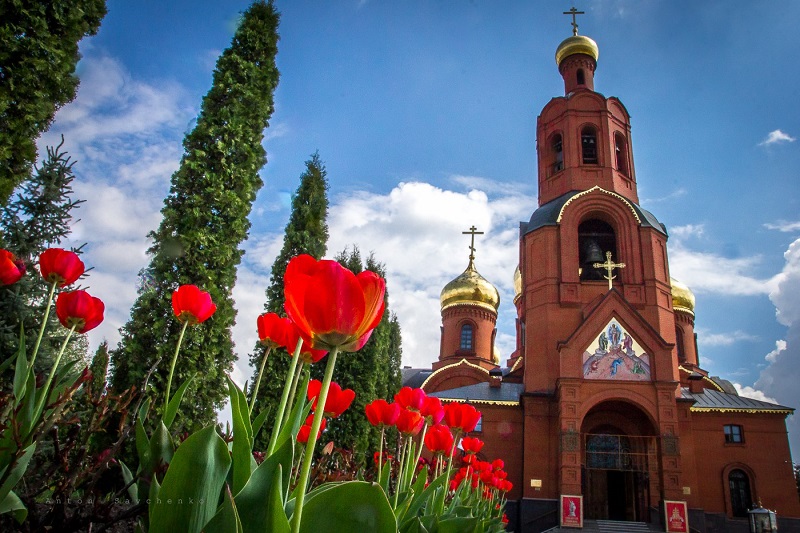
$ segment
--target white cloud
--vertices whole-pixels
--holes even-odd
[[[796,138],[790,136],[789,134],[785,133],[779,129],[771,131],[768,135],[763,141],[758,144],[761,146],[769,146],[775,144],[790,142],[794,142]]]
[[[674,239],[681,239],[689,237],[702,237],[705,229],[703,224],[687,224],[689,225],[677,226],[669,228],[669,234]]]
[[[800,381],[800,239],[796,239],[789,247],[784,256],[786,262],[782,271],[775,277],[773,287],[769,294],[770,299],[775,306],[777,320],[788,327],[785,339],[776,341],[776,348],[764,357],[770,364],[762,370],[759,378],[755,384],[756,388],[777,399],[778,403],[789,406],[800,407],[800,389],[797,385]],[[796,417],[791,417],[787,425],[792,446],[795,450],[800,449],[800,425],[795,421]]]
[[[791,222],[782,220],[775,223],[765,223],[764,227],[771,230],[777,230],[783,232],[791,232],[800,231],[800,221]]]
[[[673,200],[682,197],[686,195],[688,191],[684,188],[679,188],[664,196],[653,198],[642,199],[642,204],[644,205],[652,203],[656,203]]]
[[[518,221],[527,219],[536,205],[535,198],[522,194],[514,185],[471,177],[469,183],[492,183],[491,191],[501,191],[496,197],[475,189],[462,193],[442,189],[423,182],[401,183],[386,195],[358,192],[336,200],[331,207],[329,217],[330,239],[328,249],[331,256],[349,246],[358,245],[364,255],[374,252],[377,259],[386,264],[390,307],[398,316],[403,333],[404,364],[419,367],[428,367],[438,357],[441,319],[439,308],[439,297],[442,287],[466,268],[469,254],[469,238],[461,233],[473,225],[486,234],[476,237],[476,266],[480,273],[501,291],[501,305],[498,330],[512,331],[516,312],[513,306],[513,273],[518,261]],[[504,359],[514,350],[514,340],[499,335],[498,346]]]
[[[756,336],[752,335],[740,330],[723,333],[712,333],[702,328],[697,328],[698,343],[702,346],[706,347],[719,346],[729,346],[742,341],[756,341],[760,339]]]
[[[39,153],[45,153],[44,146],[58,144],[63,133],[65,139],[64,148],[75,163],[74,198],[86,200],[74,214],[71,237],[66,245],[87,244],[83,258],[87,266],[94,267],[87,281],[91,293],[106,303],[106,320],[89,334],[90,348],[106,338],[112,346],[120,339],[118,329],[127,321],[130,308],[135,299],[138,272],[147,262],[148,232],[155,229],[161,218],[160,210],[168,190],[170,175],[178,168],[184,127],[194,113],[187,103],[187,93],[176,82],[164,81],[156,85],[135,81],[118,61],[89,49],[79,65],[81,83],[76,99],[58,112],[52,127],[39,141]]]
[[[713,293],[746,296],[764,294],[768,294],[773,280],[753,278],[750,274],[761,261],[761,256],[738,258],[728,258],[714,253],[697,251],[688,247],[679,238],[669,242],[670,264],[670,275],[679,280],[690,287],[696,293]]]
[[[743,386],[739,383],[733,382],[733,385],[739,395],[745,397],[766,402],[775,403],[779,403],[775,399],[771,397],[766,395],[763,391],[757,389],[749,386]]]
[[[454,175],[450,177],[451,181],[464,187],[470,190],[480,190],[490,194],[494,193],[512,196],[524,192],[528,192],[533,189],[532,184],[511,182],[502,182],[490,179],[474,176]]]

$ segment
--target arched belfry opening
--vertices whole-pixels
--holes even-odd
[[[613,260],[618,257],[615,231],[611,225],[601,219],[587,219],[579,225],[578,232],[580,279],[585,281],[598,280],[604,280],[604,269],[595,267],[594,264],[606,262],[606,252],[611,252]]]
[[[649,521],[649,508],[658,498],[658,439],[650,418],[638,406],[623,400],[610,400],[598,404],[587,413],[581,427],[582,465],[582,489],[587,519],[597,519],[627,521]]]
[[[597,131],[594,126],[585,126],[581,131],[582,164],[599,164],[598,156]]]

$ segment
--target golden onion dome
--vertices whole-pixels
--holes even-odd
[[[495,365],[499,366],[501,362],[501,356],[499,351],[496,345],[493,348],[492,361]]]
[[[520,269],[518,265],[515,269],[513,277],[514,295],[514,301],[516,302],[522,294],[522,278]]]
[[[496,313],[500,303],[500,297],[497,288],[479,274],[475,268],[472,259],[463,273],[445,285],[441,292],[440,301],[442,311],[455,305],[464,304],[476,305]]]
[[[688,286],[673,278],[670,278],[672,299],[674,310],[686,312],[694,315],[695,305],[695,296]]]
[[[556,51],[555,57],[557,65],[560,66],[562,60],[571,55],[578,54],[583,54],[588,55],[597,61],[599,57],[599,49],[595,41],[586,36],[580,35],[574,35],[564,40],[558,47]]]

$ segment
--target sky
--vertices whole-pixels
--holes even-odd
[[[275,110],[265,135],[268,164],[260,171],[265,183],[252,208],[252,226],[234,291],[238,314],[234,337],[239,358],[232,377],[241,384],[252,377],[247,356],[256,341],[255,318],[262,311],[272,263],[279,250],[293,192],[311,154],[318,151],[327,168],[329,183],[329,257],[352,245],[386,263],[390,307],[402,324],[404,365],[427,368],[439,356],[440,289],[467,267],[469,239],[461,233],[473,225],[486,233],[476,239],[476,267],[501,293],[497,345],[504,360],[514,348],[513,272],[518,262],[519,225],[536,209],[536,117],[547,102],[565,91],[553,57],[558,44],[571,34],[569,2],[483,1],[466,2],[345,0],[275,1],[281,15],[278,63],[282,78],[275,94]],[[800,3],[791,1],[575,0],[581,33],[593,37],[600,49],[594,89],[621,99],[631,114],[633,151],[641,204],[669,228],[670,273],[695,291],[700,365],[732,382],[746,395],[800,408],[800,141],[799,70],[793,67],[800,44]],[[192,128],[219,54],[228,46],[246,0],[145,2],[108,0],[108,12],[97,35],[82,41],[78,98],[60,110],[52,127],[40,140],[40,151],[65,137],[65,147],[76,162],[75,196],[84,200],[73,225],[72,244],[86,243],[84,261],[93,268],[87,284],[107,304],[106,321],[89,335],[92,347],[104,339],[116,344],[136,295],[137,274],[147,263],[147,234],[158,225],[171,174],[178,168],[184,134]],[[800,422],[789,416],[788,426],[796,456],[800,451]]]

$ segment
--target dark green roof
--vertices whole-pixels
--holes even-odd
[[[781,413],[794,412],[793,408],[773,403],[709,389],[704,389],[703,393],[693,393],[687,388],[681,388],[681,395],[684,400],[693,400],[692,410],[707,411],[715,411],[724,412],[728,411],[749,412],[770,412]]]
[[[558,218],[564,205],[577,195],[587,191],[571,191],[539,207],[532,215],[530,221],[526,224],[521,222],[521,231],[523,235],[545,226],[558,225]],[[637,204],[627,199],[626,200],[633,208],[640,220],[643,227],[651,227],[663,234],[668,235],[665,226],[659,222],[653,214],[637,205]]]
[[[437,397],[443,400],[466,401],[482,403],[492,403],[501,402],[505,403],[512,402],[518,403],[521,395],[524,391],[524,385],[520,383],[503,383],[498,387],[492,387],[486,382],[482,382],[476,384],[435,392],[428,395]]]

